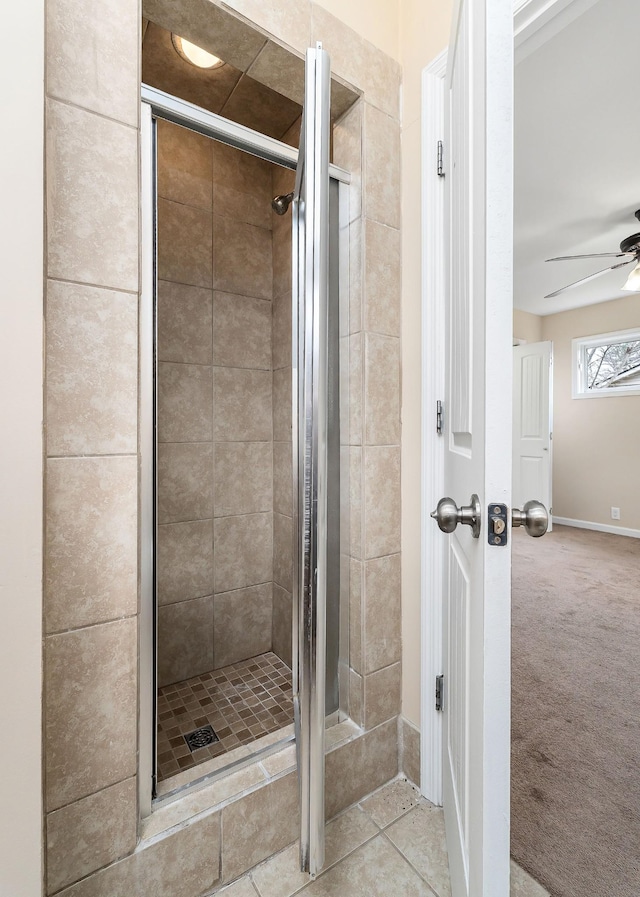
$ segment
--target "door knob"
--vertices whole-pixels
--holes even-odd
[[[473,538],[479,538],[481,525],[481,509],[478,495],[472,494],[469,505],[458,508],[454,500],[448,497],[441,498],[436,509],[430,516],[436,520],[441,531],[448,533],[452,533],[459,523],[471,526]]]
[[[512,527],[524,526],[528,535],[534,537],[542,537],[547,531],[549,520],[547,511],[544,505],[538,501],[533,500],[526,502],[522,510],[514,508],[511,515],[512,523]]]

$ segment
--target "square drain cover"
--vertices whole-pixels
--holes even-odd
[[[191,752],[220,741],[211,724],[197,729],[183,736],[189,749]]]

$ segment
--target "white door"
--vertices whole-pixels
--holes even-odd
[[[510,525],[505,528],[509,544],[496,546],[488,525],[488,511],[500,505],[509,508],[511,484],[512,346],[512,151],[513,11],[511,0],[457,0],[449,52],[445,102],[446,127],[445,138],[448,221],[447,354],[446,433],[444,494],[467,506],[473,492],[480,498],[480,534],[475,539],[470,526],[460,525],[446,540],[444,596],[445,642],[444,694],[443,795],[453,897],[509,897],[510,685]]]
[[[551,460],[552,451],[551,432],[551,380],[552,342],[547,341],[520,345],[513,348],[513,488],[512,501],[519,509],[532,498],[540,500],[549,510],[549,532],[551,528],[552,500]]]

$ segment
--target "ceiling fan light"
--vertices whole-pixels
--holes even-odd
[[[638,263],[631,272],[625,283],[621,289],[625,291],[640,291],[640,263]]]

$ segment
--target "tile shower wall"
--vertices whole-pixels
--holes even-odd
[[[271,164],[164,121],[158,123],[158,639],[159,683],[161,687],[271,650],[273,567],[272,270]]]
[[[137,372],[138,210],[139,5],[129,0],[90,6],[77,0],[49,0],[47,7],[47,406],[45,715],[47,891],[77,897],[127,894],[195,897],[214,888],[221,862],[229,877],[256,861],[252,842],[260,835],[260,859],[289,843],[295,805],[277,794],[279,813],[272,813],[275,796],[265,802],[262,789],[221,811],[239,823],[220,829],[220,814],[201,815],[153,840],[139,842],[136,714],[138,679],[137,634]],[[396,369],[377,408],[375,371],[366,388],[366,340],[370,336],[398,338],[400,267],[396,210],[399,182],[399,66],[315,3],[295,0],[270,5],[259,0],[230,0],[229,6],[301,53],[311,40],[321,39],[331,55],[333,71],[363,92],[363,101],[334,128],[334,160],[353,172],[349,220],[352,366],[351,463],[351,641],[352,713],[361,720],[367,704],[376,716],[399,713],[399,695],[385,700],[379,682],[366,694],[366,677],[381,671],[393,681],[399,666],[399,492],[397,434],[380,417],[397,418],[398,393]],[[339,749],[329,763],[329,814],[397,774],[396,721],[392,718]],[[175,0],[170,13],[208,16],[209,7]],[[196,218],[201,208],[192,202],[183,212]],[[196,347],[204,335],[193,328],[191,338]],[[215,0],[210,5],[221,15],[223,5]],[[236,18],[237,31],[249,26]]]

